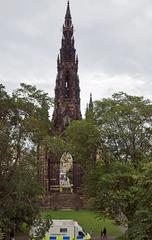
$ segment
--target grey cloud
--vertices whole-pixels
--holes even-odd
[[[149,97],[152,90],[151,80],[152,74],[152,69],[151,65],[152,59],[152,32],[151,28],[152,22],[152,0],[146,0],[76,0],[78,1],[71,0],[70,2],[73,21],[75,29],[75,36],[77,52],[80,60],[79,71],[82,94],[82,107],[84,110],[86,102],[89,97],[89,92],[93,91],[94,98],[98,98],[110,95],[114,91],[121,89],[133,93]],[[21,83],[19,82],[29,82],[38,86],[49,92],[53,97],[56,74],[56,59],[59,51],[62,32],[62,24],[63,24],[67,1],[55,0],[0,0],[0,27],[1,31],[0,44],[0,78],[10,91]],[[124,85],[123,77],[129,83]],[[143,84],[138,84],[141,80]]]

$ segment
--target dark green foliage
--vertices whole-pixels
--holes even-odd
[[[111,216],[120,224],[128,224],[128,240],[136,240],[147,239],[149,240],[152,235],[152,220],[151,222],[152,214],[152,162],[148,163],[140,163],[139,167],[134,169],[134,165],[130,163],[112,163],[107,167],[104,162],[98,162],[97,166],[95,170],[92,175],[93,176],[88,183],[88,190],[91,196],[94,200],[94,210],[103,213],[107,216]]]
[[[44,146],[46,151],[53,155],[57,161],[65,151],[70,151],[76,161],[80,162],[83,168],[84,178],[84,189],[94,203],[93,208],[100,213],[113,217],[118,223],[128,224],[128,230],[127,232],[129,240],[150,240],[152,235],[152,153],[152,106],[151,102],[140,97],[131,96],[124,93],[113,94],[112,98],[96,101],[93,113],[93,116],[86,120],[78,121],[73,121],[65,131],[63,138],[57,137],[50,137],[50,132],[51,124],[49,120],[48,111],[52,100],[43,92],[30,85],[21,84],[21,88],[14,92],[12,96],[8,95],[5,90],[4,86],[0,85],[0,228],[6,236],[12,229],[17,231],[23,222],[31,225],[35,219],[39,211],[37,205],[37,201],[41,195],[41,187],[38,180],[38,168],[37,159],[40,146]],[[38,231],[37,239],[41,239],[44,234],[44,227]],[[48,223],[43,223],[47,229]]]
[[[121,223],[122,219],[122,213],[129,218],[132,216],[135,210],[136,202],[136,196],[137,190],[138,190],[136,186],[137,178],[135,171],[131,164],[117,163],[111,163],[107,169],[107,167],[104,162],[98,162],[98,164],[93,174],[95,180],[94,185],[92,181],[92,186],[95,185],[96,192],[90,192],[93,193],[92,197],[95,197],[95,207],[97,211],[102,211],[105,215],[109,215],[113,217],[118,218],[119,216],[120,220],[118,219]]]
[[[141,172],[138,183],[138,200],[137,209],[133,218],[131,222],[129,223],[130,225],[129,232],[128,230],[129,239],[141,240],[144,239],[148,240],[151,238],[152,234],[152,161],[149,163],[147,163],[142,167]]]
[[[70,124],[66,130],[64,135],[65,139],[69,144],[69,147],[71,147],[71,151],[77,161],[81,162],[82,166],[86,169],[89,169],[91,165],[92,168],[95,164],[95,162],[97,147],[99,143],[99,133],[96,125],[94,121],[90,120],[82,120],[80,121],[74,121]]]
[[[90,197],[94,199],[94,208],[97,211],[111,216],[120,223],[128,224],[128,239],[131,240],[151,239],[152,234],[151,231],[152,227],[151,224],[152,208],[151,201],[152,191],[151,187],[152,179],[151,165],[152,157],[152,106],[151,102],[140,97],[131,96],[124,93],[113,94],[112,98],[102,100],[95,102],[94,115],[100,134],[100,143],[98,146],[98,160],[95,168],[91,173],[87,183],[87,189],[90,195]]]
[[[0,228],[0,240],[3,240],[4,235],[3,234],[2,230]]]
[[[123,236],[116,238],[116,240],[127,240],[127,237]]]
[[[51,124],[48,118],[48,111],[51,101],[46,94],[32,86],[24,84],[21,84],[21,88],[16,90],[11,96],[6,93],[4,86],[0,85],[0,227],[6,235],[13,230],[17,231],[20,225],[24,222],[30,225],[38,214],[38,210],[37,201],[41,193],[41,187],[38,180],[38,172],[37,157],[40,141],[49,134]]]
[[[130,161],[137,165],[143,159],[151,156],[152,146],[152,120],[152,105],[149,100],[145,100],[141,97],[131,96],[124,93],[113,94],[112,98],[104,99],[95,103],[94,111],[96,120],[100,130],[101,136],[101,151],[102,159],[108,163],[112,161],[119,161],[126,162]]]
[[[33,240],[33,239],[36,240],[42,240],[44,237],[46,233],[49,229],[52,221],[48,218],[50,217],[45,217],[45,219],[40,217],[38,217],[33,223],[32,228],[30,234],[30,239]]]

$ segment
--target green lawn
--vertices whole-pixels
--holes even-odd
[[[105,226],[107,230],[108,235],[113,236],[119,236],[122,234],[119,229],[117,225],[114,224],[112,220],[106,219],[105,218],[99,219],[96,214],[90,211],[86,211],[82,210],[78,211],[59,211],[45,210],[47,211],[42,211],[42,216],[44,216],[49,215],[51,219],[71,219],[75,220],[83,227],[86,232],[92,232],[93,230],[93,235],[98,236],[100,235],[101,229],[102,228]]]

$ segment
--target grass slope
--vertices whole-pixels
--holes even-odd
[[[101,218],[99,219],[95,213],[90,211],[85,211],[81,210],[77,211],[58,211],[44,210],[46,211],[42,211],[42,216],[44,217],[49,215],[51,219],[71,219],[75,220],[83,227],[85,231],[91,233],[92,231],[94,236],[99,236],[102,228],[105,226],[107,230],[108,235],[118,237],[116,236],[120,236],[122,234],[119,229],[118,226],[113,223],[113,221],[106,218]]]

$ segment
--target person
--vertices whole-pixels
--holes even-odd
[[[107,231],[105,227],[104,226],[103,233],[103,240],[107,240]]]
[[[10,240],[14,240],[14,233],[15,232],[11,231],[10,236],[9,240],[10,238]]]

